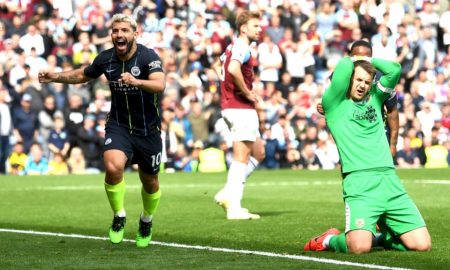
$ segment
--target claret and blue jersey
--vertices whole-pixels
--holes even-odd
[[[109,81],[109,84],[112,95],[111,106],[111,110],[109,114],[108,124],[116,124],[127,128],[131,134],[142,136],[147,136],[153,129],[160,129],[161,120],[159,114],[158,108],[159,100],[159,94],[150,93],[136,87],[124,84],[119,81],[122,73],[128,72],[138,79],[147,80],[150,74],[157,72],[163,72],[161,59],[154,51],[140,44],[137,44],[137,51],[130,60],[124,62],[117,57],[113,48],[101,52],[95,59],[92,64],[84,70],[85,75],[91,78],[97,78],[104,74]]]

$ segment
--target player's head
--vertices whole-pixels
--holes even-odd
[[[262,31],[260,24],[260,14],[257,12],[248,11],[244,11],[240,13],[239,13],[236,19],[236,26],[239,35],[244,35],[251,41],[255,41],[259,39],[260,32]]]
[[[351,46],[350,51],[350,55],[353,56],[363,56],[372,57],[372,47],[370,43],[368,41],[364,40],[356,40]]]
[[[134,45],[137,34],[136,30],[137,28],[137,24],[135,20],[131,16],[123,14],[115,14],[112,18],[112,28],[111,35],[112,41],[116,50],[116,53],[120,56],[126,56],[130,52]]]
[[[355,101],[361,101],[366,97],[368,93],[371,88],[372,84],[376,71],[376,70],[370,62],[362,60],[354,61],[354,69],[351,80],[350,87],[348,93],[348,97]]]

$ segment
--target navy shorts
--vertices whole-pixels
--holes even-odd
[[[147,174],[154,175],[159,173],[162,151],[162,143],[160,131],[156,128],[146,136],[138,136],[130,133],[127,128],[114,124],[107,124],[105,128],[105,139],[103,149],[104,151],[115,149],[124,152],[131,164],[138,164],[140,170]]]

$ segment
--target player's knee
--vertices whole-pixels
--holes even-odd
[[[108,174],[113,175],[120,175],[122,174],[124,170],[123,166],[121,166],[118,164],[114,162],[105,162],[105,170]]]
[[[354,254],[361,254],[370,252],[372,247],[372,243],[369,241],[353,241],[349,242],[348,240],[347,244],[348,248],[348,252]]]
[[[421,242],[415,243],[413,247],[410,248],[411,250],[423,252],[430,251],[432,247],[431,241],[423,241]]]

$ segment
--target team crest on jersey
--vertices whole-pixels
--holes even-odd
[[[374,123],[377,119],[377,116],[375,108],[371,105],[369,105],[366,109],[366,111],[365,112],[357,111],[354,112],[353,117],[356,120],[367,120],[372,123],[373,121]]]
[[[360,218],[361,219],[356,219],[355,222],[356,227],[359,228],[363,228],[365,223],[364,219]]]
[[[141,72],[138,66],[133,66],[131,69],[131,74],[136,77],[140,75],[141,73]]]
[[[148,65],[150,69],[150,70],[158,68],[161,68],[162,64],[160,60],[155,60],[157,61],[154,61],[148,64]]]

